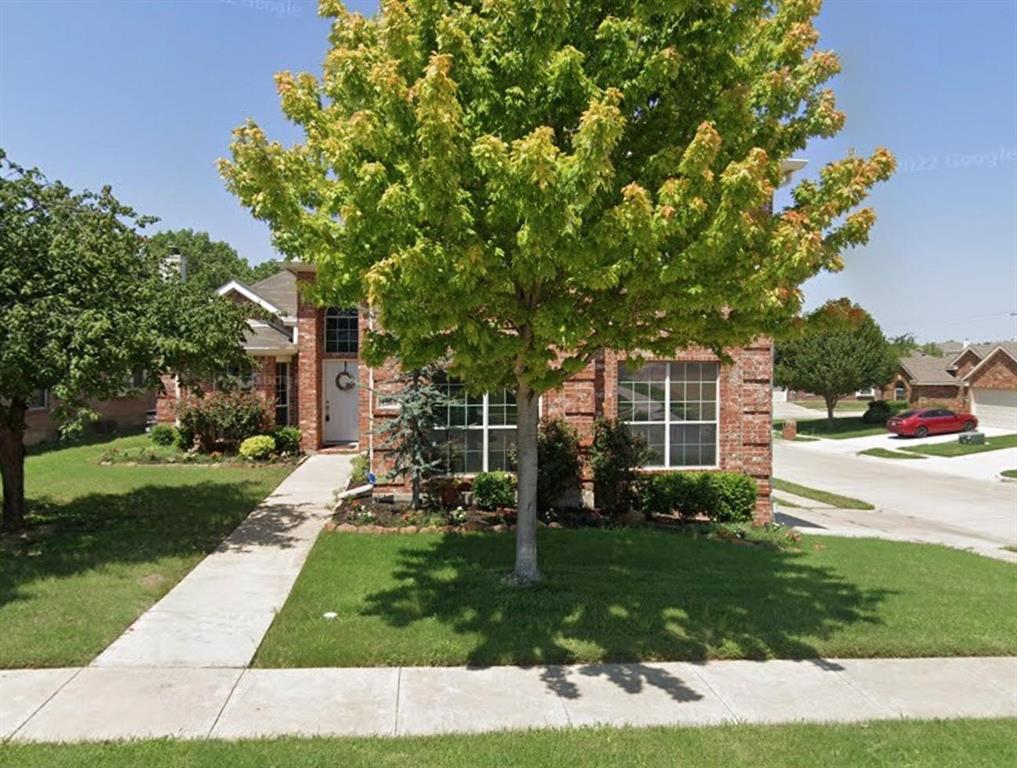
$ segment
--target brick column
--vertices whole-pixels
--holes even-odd
[[[304,296],[307,284],[314,277],[301,274],[298,278],[298,311],[297,315],[298,347],[296,379],[299,394],[297,410],[297,424],[301,431],[301,448],[306,451],[313,451],[323,447],[320,392],[322,373],[322,331],[319,309]]]

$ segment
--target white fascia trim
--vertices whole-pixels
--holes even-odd
[[[219,295],[225,295],[234,291],[256,304],[278,316],[285,314],[277,307],[236,281],[231,281],[216,290]]]
[[[988,363],[996,356],[996,354],[1001,352],[1017,362],[1017,358],[1007,349],[1000,344],[991,351],[975,366],[972,369],[962,380],[967,383],[974,373],[979,370]]]

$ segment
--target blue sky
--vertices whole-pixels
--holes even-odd
[[[848,124],[840,136],[808,147],[809,173],[852,148],[863,153],[882,143],[898,156],[900,172],[870,198],[880,217],[869,246],[849,252],[844,272],[817,277],[805,286],[810,307],[846,294],[870,310],[888,333],[915,332],[921,339],[992,339],[1017,337],[1017,218],[1017,2],[1010,0],[905,1],[901,0],[828,0],[819,20],[823,46],[841,54],[844,71],[834,84]],[[0,0],[0,144],[17,163],[35,166],[73,186],[95,188],[110,182],[121,200],[162,219],[157,228],[194,227],[228,242],[254,263],[273,256],[266,227],[252,219],[223,188],[213,161],[226,154],[231,129],[251,115],[275,138],[290,142],[299,136],[280,116],[272,76],[281,69],[319,71],[328,29],[309,0],[234,0],[126,2],[23,2]],[[377,3],[367,0],[348,5],[371,13]]]

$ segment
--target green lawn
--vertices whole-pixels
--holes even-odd
[[[787,768],[803,766],[853,768],[857,766],[927,768],[934,766],[1005,766],[1017,763],[1016,720],[956,720],[952,721],[885,721],[845,725],[726,726],[699,728],[594,728],[406,738],[334,738],[227,741],[169,740],[69,745],[5,744],[0,755],[0,765],[21,768],[91,768],[96,765],[105,768],[237,768],[251,766],[340,766],[347,768],[473,768],[477,766],[584,768],[671,768],[675,766],[708,766],[730,768]]]
[[[875,447],[858,452],[858,455],[865,455],[880,458],[892,459],[915,460],[925,459],[924,456],[911,453],[905,453],[880,447]]]
[[[1017,478],[1017,469],[1012,469],[1010,470],[1005,470],[1001,473],[1004,477],[1011,478]]]
[[[108,447],[133,448],[148,443],[146,436],[134,436],[74,447],[40,450],[27,458],[26,485],[29,498],[28,535],[0,537],[0,668],[56,666],[86,664],[164,594],[227,535],[293,468],[289,466],[243,467],[99,466],[99,458]]]
[[[867,410],[869,401],[861,400],[843,400],[838,402],[834,413],[860,413]],[[791,401],[796,405],[819,411],[825,414],[827,410],[825,401],[821,399],[807,399]]]
[[[835,416],[832,426],[826,418],[813,420],[801,420],[797,422],[797,430],[800,435],[838,439],[843,439],[888,433],[885,426],[865,423],[860,416]],[[779,430],[784,422],[775,420],[774,428]]]
[[[1017,654],[1017,612],[1012,611],[1017,585],[1017,567],[943,547],[868,540],[805,536],[795,550],[747,546],[655,530],[633,529],[540,530],[539,541],[546,582],[533,589],[519,589],[502,584],[513,563],[514,537],[496,534],[376,536],[322,532],[293,590],[257,652],[256,667],[577,663],[609,661],[838,656],[842,657]],[[339,615],[329,622],[322,615],[331,610]]]
[[[771,482],[774,489],[817,501],[841,509],[870,510],[876,509],[873,505],[865,501],[820,490],[776,478],[772,478]]]
[[[784,498],[774,496],[772,500],[783,506],[793,508],[804,508],[801,504],[796,503]]]
[[[1017,447],[1017,434],[1008,434],[994,437],[987,437],[985,444],[962,444],[956,441],[905,447],[901,448],[902,451],[930,456],[955,457],[1003,449]]]

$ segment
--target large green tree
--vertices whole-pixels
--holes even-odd
[[[152,221],[118,202],[107,187],[98,193],[75,192],[59,182],[50,183],[36,170],[25,170],[8,161],[0,149],[0,476],[3,482],[3,528],[13,530],[22,527],[25,513],[24,440],[26,407],[39,390],[49,390],[57,405],[55,413],[69,431],[95,416],[89,404],[100,399],[158,386],[160,373],[175,371],[186,384],[205,380],[244,360],[241,343],[245,320],[242,312],[228,300],[209,297],[200,287],[161,273],[159,260],[146,249],[138,230]]]
[[[380,318],[364,348],[370,362],[396,355],[410,368],[446,356],[456,374],[474,391],[511,386],[518,401],[518,526],[515,575],[522,582],[539,579],[535,539],[538,397],[587,365],[602,349],[667,354],[694,344],[719,351],[781,328],[800,308],[799,284],[821,270],[840,268],[843,248],[865,241],[875,214],[857,208],[873,184],[891,175],[894,159],[882,149],[869,158],[851,155],[795,186],[790,206],[770,216],[769,204],[783,174],[782,163],[814,138],[835,135],[844,121],[825,83],[839,70],[836,55],[816,49],[818,0],[721,2],[612,0],[386,0],[373,20],[349,12],[336,0],[323,0],[320,11],[333,22],[322,75],[277,75],[283,113],[304,130],[303,142],[284,148],[250,121],[235,132],[231,159],[220,166],[228,186],[269,226],[282,253],[317,263],[321,299],[330,303],[368,302]]]
[[[775,350],[775,378],[778,385],[823,396],[827,408],[828,422],[833,423],[835,407],[841,398],[868,387],[885,385],[892,377],[898,357],[894,347],[886,338],[878,325],[866,311],[846,298],[828,302],[796,324],[786,339],[778,341]]]
[[[147,247],[156,258],[164,258],[174,251],[186,256],[187,280],[209,294],[231,280],[251,283],[274,274],[279,268],[278,261],[272,260],[252,266],[227,242],[212,240],[207,232],[182,229],[159,231],[147,239]]]

